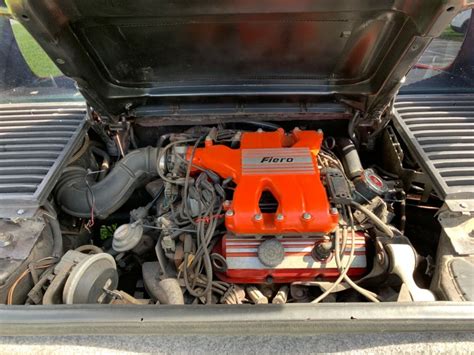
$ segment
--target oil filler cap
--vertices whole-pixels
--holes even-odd
[[[270,239],[265,241],[259,246],[258,251],[258,257],[261,263],[269,267],[275,267],[281,263],[284,260],[285,252],[283,245],[276,239]]]
[[[388,190],[387,186],[383,179],[379,176],[371,169],[366,169],[361,176],[354,181],[355,187],[357,191],[363,198],[362,200],[356,197],[359,202],[366,202],[365,200],[369,201],[378,196],[383,196]]]

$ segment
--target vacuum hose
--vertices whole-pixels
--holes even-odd
[[[103,219],[121,207],[129,198],[135,189],[143,183],[146,179],[157,175],[157,164],[158,148],[147,147],[132,151],[119,161],[105,178],[99,182],[89,180],[92,175],[88,173],[86,169],[78,166],[72,166],[67,168],[59,180],[55,192],[56,201],[63,211],[71,215],[78,217],[89,217],[92,210],[95,217]]]

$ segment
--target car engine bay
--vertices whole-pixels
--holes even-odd
[[[414,158],[405,152],[391,123],[381,130],[370,149],[351,134],[351,124],[358,116],[338,120],[264,121],[257,118],[212,124],[176,125],[130,117],[113,124],[102,120],[98,114],[89,109],[84,132],[52,187],[51,195],[33,215],[2,219],[0,258],[1,266],[0,302],[8,304],[247,304],[272,304],[338,302],[412,302],[445,299],[434,285],[436,251],[441,233],[435,217],[443,203],[433,191],[426,193],[424,186],[397,173],[396,166],[408,165],[412,172],[420,169]]]

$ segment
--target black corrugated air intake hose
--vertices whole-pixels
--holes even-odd
[[[150,177],[157,176],[157,164],[158,148],[147,147],[132,151],[119,161],[105,178],[96,184],[93,180],[94,175],[88,174],[87,170],[79,166],[71,166],[66,169],[60,179],[56,187],[55,192],[56,201],[63,211],[73,216],[80,217],[89,217],[93,211],[95,217],[103,219],[121,207],[129,198],[132,194],[134,190]]]

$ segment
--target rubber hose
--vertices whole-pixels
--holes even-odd
[[[60,258],[63,254],[63,244],[62,235],[60,227],[59,222],[55,219],[48,217],[50,224],[52,232],[54,243],[54,245],[52,255],[53,257]]]
[[[157,176],[157,158],[158,148],[147,147],[132,151],[119,161],[104,179],[96,183],[87,180],[89,177],[86,169],[78,166],[74,166],[67,168],[59,180],[55,192],[56,202],[61,209],[72,216],[81,217],[87,217],[91,216],[91,211],[94,210],[94,216],[100,219],[104,219],[121,207],[129,198],[135,189],[143,183],[147,178]]]
[[[56,212],[49,202],[46,202],[43,207],[44,207],[48,214],[45,214],[45,216],[49,222],[50,227],[53,238],[53,245],[52,256],[56,258],[61,258],[63,254],[63,243],[62,234],[59,222],[58,223]]]
[[[77,161],[87,150],[89,146],[90,142],[88,135],[86,135],[83,141],[81,146],[73,155],[69,160],[68,164],[71,164]]]
[[[103,179],[107,174],[108,170],[110,166],[111,159],[108,153],[96,146],[92,145],[90,149],[92,153],[93,153],[101,157],[102,157],[103,160],[101,164],[101,170],[106,169],[105,171],[100,171],[98,179],[99,181]]]
[[[364,170],[358,153],[353,141],[348,138],[339,138],[336,143],[339,150],[341,156],[344,169],[348,177],[352,180],[362,174]]]

